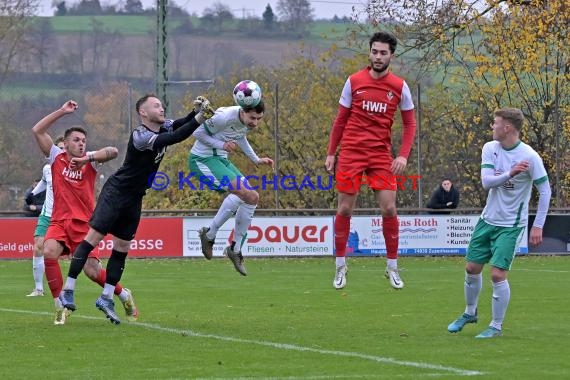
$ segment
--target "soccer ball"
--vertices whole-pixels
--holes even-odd
[[[249,80],[245,80],[240,82],[234,87],[233,94],[234,100],[237,105],[242,107],[254,107],[258,105],[261,100],[262,94],[261,89],[257,83]]]

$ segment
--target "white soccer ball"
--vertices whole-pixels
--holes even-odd
[[[256,82],[248,80],[243,80],[238,83],[234,88],[233,93],[234,100],[237,105],[242,107],[254,107],[258,105],[261,100],[262,94],[261,88]]]

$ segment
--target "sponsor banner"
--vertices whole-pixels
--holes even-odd
[[[255,217],[249,229],[247,238],[242,249],[244,256],[332,256],[334,240],[332,216],[313,217],[282,217]],[[418,216],[399,216],[400,226],[399,253],[403,255],[464,255],[479,215],[420,215]],[[129,257],[202,257],[197,229],[209,223],[211,218],[201,217],[182,218],[178,217],[142,218],[135,238],[131,243]],[[33,257],[33,235],[37,221],[37,218],[0,218],[0,258],[12,259],[29,258]],[[356,216],[352,218],[347,253],[349,255],[385,255],[386,251],[382,230],[382,218],[377,216]],[[549,215],[545,229],[545,242],[537,250],[544,249],[548,252],[570,251],[570,242],[567,228],[569,217],[565,215],[558,218]],[[222,257],[224,249],[232,238],[234,219],[227,222],[218,233],[214,250],[214,257]],[[112,238],[109,234],[99,245],[101,257],[109,257],[112,249]],[[527,229],[517,252],[521,254],[529,253]],[[549,236],[555,232],[558,234],[555,239]]]
[[[246,240],[242,247],[242,255],[250,256],[332,256],[333,250],[332,216],[326,217],[255,217],[248,231]],[[184,250],[184,256],[202,256],[198,230],[210,222],[211,218],[185,218],[183,228]],[[217,233],[214,249],[214,257],[221,257],[225,248],[233,238],[234,219],[229,219]]]
[[[570,255],[570,214],[549,214],[546,218],[543,230],[543,243],[536,247],[530,246],[529,249],[529,253],[537,253],[550,254],[554,253],[561,254]],[[529,215],[529,228],[531,228],[534,222],[536,215]]]
[[[129,257],[182,257],[182,218],[143,218],[140,224],[135,239],[132,240],[129,252]],[[1,218],[0,223],[0,258],[16,259],[33,257],[33,236],[37,222],[37,218]],[[99,250],[101,257],[110,257],[112,246],[112,235],[107,235],[99,245]]]
[[[406,255],[451,255],[466,254],[469,241],[479,216],[449,215],[441,216],[422,215],[418,216],[398,216],[400,226],[399,237],[399,254]],[[347,248],[347,255],[369,255],[386,254],[386,248],[382,230],[382,217],[352,217]],[[521,243],[516,252],[520,254],[528,253],[528,243],[527,230],[525,229]]]
[[[128,257],[181,257],[183,252],[182,245],[182,218],[165,217],[163,218],[142,218],[135,237],[131,242]],[[109,257],[113,248],[112,235],[107,235],[99,245],[99,252],[101,257]]]
[[[19,258],[33,258],[33,236],[37,222],[37,218],[7,218],[5,219],[0,219],[0,258],[18,259]]]

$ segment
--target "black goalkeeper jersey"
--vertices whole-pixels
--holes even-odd
[[[123,197],[129,197],[138,198],[142,197],[150,186],[152,178],[157,171],[166,151],[167,146],[163,146],[156,148],[154,143],[160,134],[172,132],[173,120],[167,120],[163,125],[158,132],[153,132],[144,125],[140,125],[131,133],[128,144],[125,158],[121,167],[107,181],[108,185],[113,187],[117,190],[116,194],[120,194]]]

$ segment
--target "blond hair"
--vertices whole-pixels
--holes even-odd
[[[523,126],[525,118],[521,110],[517,108],[504,108],[497,110],[493,113],[496,117],[500,117],[511,124],[517,131],[521,130]]]

